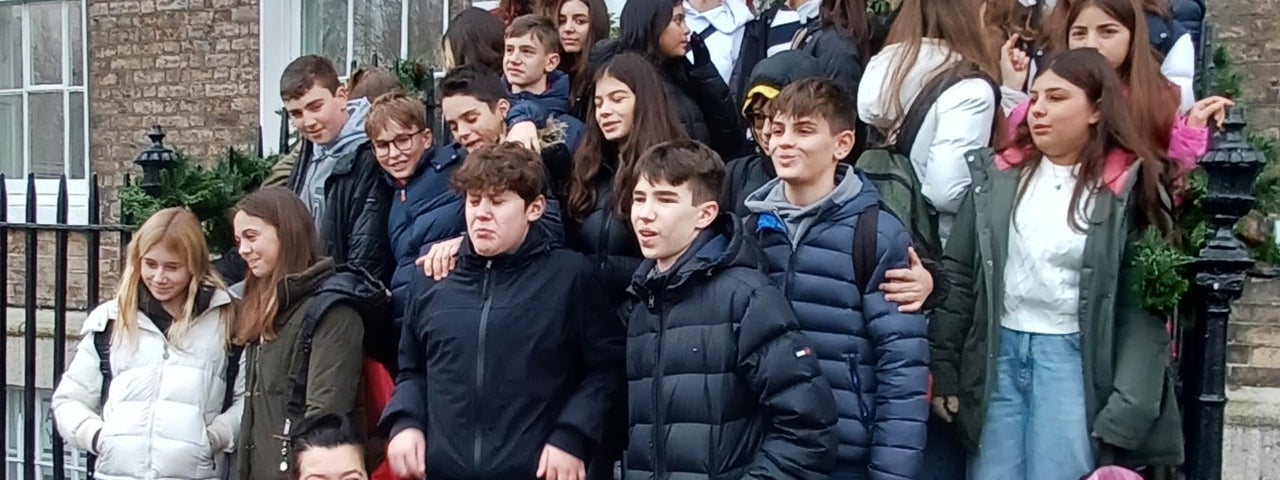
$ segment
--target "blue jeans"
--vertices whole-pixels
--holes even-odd
[[[1094,461],[1086,416],[1083,370],[1079,334],[1059,335],[1034,334],[1002,329],[996,364],[996,383],[988,404],[977,455],[973,461],[971,478],[983,480],[1077,480],[1094,470]]]

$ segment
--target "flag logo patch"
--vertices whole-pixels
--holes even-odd
[[[814,354],[810,347],[805,347],[795,351],[795,358],[799,358],[807,356]]]

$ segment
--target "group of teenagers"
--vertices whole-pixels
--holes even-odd
[[[213,263],[198,218],[183,208],[164,209],[144,221],[129,243],[118,294],[85,319],[82,341],[51,399],[56,429],[70,445],[92,455],[92,476],[99,479],[661,479],[1077,480],[1116,466],[1139,478],[1182,462],[1184,446],[1170,368],[1170,335],[1163,315],[1144,309],[1132,260],[1138,239],[1151,232],[1171,238],[1186,179],[1232,101],[1190,92],[1195,51],[1165,0],[899,0],[886,21],[869,15],[864,0],[789,0],[761,12],[738,0],[628,0],[614,40],[602,0],[503,1],[496,10],[465,9],[440,41],[448,71],[435,90],[445,131],[433,131],[423,100],[403,94],[389,71],[359,71],[344,84],[324,57],[300,56],[281,75],[281,96],[302,144],[230,212],[237,246]],[[886,158],[901,159],[898,172],[862,170]],[[899,209],[902,192],[921,209]]]

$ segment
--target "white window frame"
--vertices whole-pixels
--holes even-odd
[[[31,170],[31,114],[29,98],[32,93],[63,92],[63,113],[70,112],[70,97],[73,92],[81,94],[85,104],[82,110],[85,179],[71,179],[71,136],[71,128],[66,124],[63,129],[63,173],[68,176],[68,224],[87,225],[89,182],[93,175],[89,153],[88,50],[87,20],[89,12],[86,0],[72,0],[80,3],[81,56],[83,76],[83,85],[71,85],[71,67],[72,57],[69,19],[71,2],[67,0],[40,1],[34,0],[19,0],[12,2],[0,1],[0,3],[21,8],[23,40],[22,49],[22,87],[0,90],[0,94],[21,93],[23,112],[23,178],[6,178],[7,214],[8,221],[49,224],[56,223],[58,179],[35,179],[37,208],[36,219],[28,219],[26,215],[27,203],[27,180],[24,175]],[[32,85],[31,32],[29,8],[31,4],[56,2],[62,6],[62,84]]]
[[[279,96],[279,79],[288,63],[302,54],[302,0],[259,1],[260,11],[260,122],[262,126],[264,150],[266,155],[277,153],[280,138],[281,118],[277,113],[284,105]],[[424,0],[401,0],[399,58],[407,58],[409,50],[410,2]],[[347,10],[347,41],[344,65],[349,66],[353,60],[355,36],[350,33],[354,28],[354,16],[355,0],[346,0]],[[449,10],[449,0],[428,0],[442,2],[442,25],[444,30],[448,29],[450,19],[456,13]],[[467,2],[481,8],[491,8],[497,4],[496,0]],[[432,73],[437,79],[442,77],[444,72],[438,71]],[[278,28],[286,24],[289,28]],[[345,71],[347,67],[339,69]]]
[[[8,437],[6,442],[4,473],[7,474],[15,466],[18,472],[25,472],[24,457],[25,447],[23,435],[24,417],[23,386],[5,386],[7,411],[2,413],[6,416],[6,427],[9,431],[3,433]],[[47,389],[37,389],[37,414],[40,421],[37,425],[36,450],[35,478],[44,478],[52,475],[53,465],[51,440],[54,433],[50,402],[52,391]],[[69,480],[85,480],[86,470],[86,454],[64,444],[64,470]],[[45,448],[49,449],[49,456],[45,455]]]

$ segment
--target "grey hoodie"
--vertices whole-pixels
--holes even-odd
[[[785,186],[780,179],[775,178],[748,196],[744,203],[749,210],[756,214],[773,212],[784,222],[793,249],[817,219],[817,215],[827,203],[843,204],[860,194],[863,189],[863,182],[850,166],[843,164],[837,166],[836,175],[837,183],[833,191],[818,201],[803,207],[791,204],[786,198],[784,191]]]
[[[312,214],[318,230],[324,213],[325,201],[324,185],[339,160],[356,152],[357,148],[368,141],[365,129],[365,121],[371,104],[365,97],[346,102],[346,109],[350,116],[337,137],[331,143],[314,145],[313,156],[308,160],[311,164],[306,170],[306,176],[303,180],[300,196]]]

